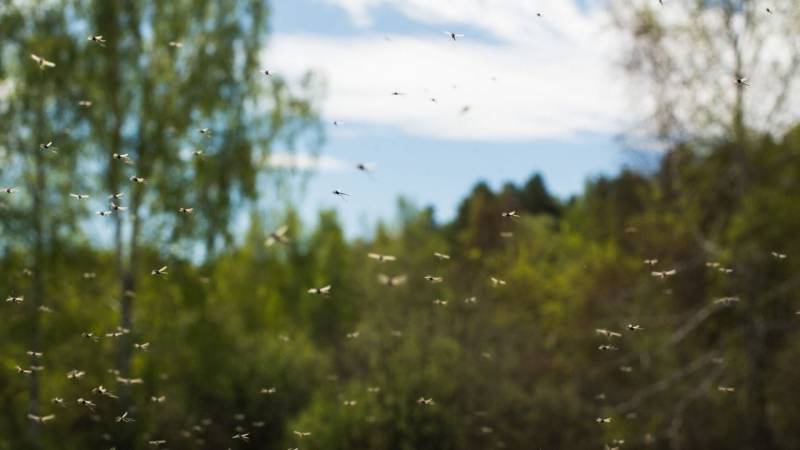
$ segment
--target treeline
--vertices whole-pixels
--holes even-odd
[[[38,279],[25,243],[7,244],[0,260],[4,296],[26,298],[2,304],[0,394],[0,448],[119,449],[126,442],[140,450],[164,440],[163,448],[437,449],[626,448],[687,449],[732,448],[791,449],[800,447],[800,393],[798,361],[800,218],[800,127],[777,139],[768,136],[702,146],[680,145],[666,152],[655,172],[622,171],[619,175],[590,180],[582,194],[562,202],[551,195],[538,175],[520,187],[509,183],[497,192],[481,183],[464,199],[453,222],[436,223],[433,211],[400,202],[398,222],[378,226],[373,236],[348,242],[334,212],[321,212],[314,228],[305,228],[294,211],[269,215],[254,211],[242,242],[201,260],[170,255],[157,240],[143,240],[130,330],[119,329],[119,292],[114,252],[92,244],[87,232],[61,233],[59,222],[51,221],[42,250],[47,272]],[[30,375],[38,376],[38,416],[56,416],[43,425],[28,420]],[[130,374],[121,375],[115,363],[123,335],[131,344]],[[285,223],[287,242],[265,246],[268,235]],[[27,300],[37,280],[45,280],[37,309]],[[330,295],[313,295],[307,290],[331,285]],[[396,262],[369,258],[369,253],[396,256]],[[91,391],[102,385],[120,400]],[[14,242],[14,232],[5,227],[3,240]],[[167,276],[150,275],[167,264]],[[133,422],[114,420],[127,411]],[[27,351],[43,352],[33,363]],[[86,375],[67,378],[73,369]],[[96,404],[77,404],[80,397]]]

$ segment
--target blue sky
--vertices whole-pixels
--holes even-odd
[[[310,160],[303,153],[293,159],[277,151],[275,166],[309,168],[313,173],[301,195],[303,216],[312,217],[319,208],[337,208],[350,236],[367,233],[379,218],[391,220],[395,214],[397,197],[404,196],[420,206],[434,205],[439,221],[452,218],[458,204],[476,182],[483,180],[496,187],[507,181],[521,182],[537,171],[543,174],[551,191],[563,197],[579,192],[588,176],[614,173],[628,160],[616,137],[627,128],[626,100],[613,65],[614,38],[603,33],[605,13],[561,0],[541,0],[536,7],[520,6],[516,0],[493,0],[489,11],[484,0],[453,0],[445,3],[426,0],[274,0],[271,41],[263,56],[265,65],[291,82],[309,69],[322,76],[327,86],[321,105],[328,135],[319,160]],[[357,163],[373,163],[376,169],[371,176],[354,170]],[[453,43],[443,31],[462,33],[466,36]],[[331,193],[335,188],[351,194],[346,202]],[[395,90],[406,94],[400,97],[389,95]]]

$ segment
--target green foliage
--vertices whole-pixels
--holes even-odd
[[[798,128],[777,141],[767,137],[743,146],[723,143],[702,153],[684,145],[666,153],[659,170],[648,176],[625,170],[619,176],[589,181],[585,193],[564,205],[552,199],[535,176],[525,189],[508,184],[499,193],[478,185],[451,224],[436,224],[430,211],[401,201],[398,223],[378,226],[373,237],[347,242],[334,212],[321,212],[314,229],[304,228],[294,211],[267,223],[256,209],[241,243],[204,262],[174,257],[167,278],[143,275],[137,293],[137,324],[130,342],[150,342],[149,351],[134,350],[130,376],[143,382],[129,387],[135,402],[128,410],[136,422],[123,427],[112,420],[123,412],[115,401],[91,395],[90,388],[103,384],[113,392],[123,391],[113,367],[116,294],[112,254],[81,242],[47,246],[48,282],[44,296],[55,312],[40,314],[45,369],[41,374],[41,412],[57,414],[57,420],[41,428],[42,444],[71,450],[111,445],[128,432],[138,449],[151,439],[165,439],[177,446],[250,448],[300,447],[343,449],[599,448],[620,438],[635,448],[649,443],[657,448],[734,448],[753,431],[733,425],[765,413],[774,448],[793,448],[797,443],[793,426],[800,418],[796,388],[797,287],[798,221],[793,195],[800,187],[800,132]],[[27,314],[24,306],[4,303],[2,398],[7,407],[0,422],[0,448],[19,448],[24,442],[27,379],[13,368],[25,364]],[[21,247],[10,247],[1,261],[9,294],[26,291],[34,279],[23,272],[27,259]],[[289,224],[288,243],[265,247],[266,236],[280,223]],[[742,170],[732,153],[745,149],[748,187],[733,197]],[[157,267],[162,251],[144,246],[142,266]],[[406,284],[386,286],[378,275],[407,275]],[[96,414],[73,404],[79,396],[98,402]],[[379,262],[366,256],[369,252],[398,256],[396,261]],[[66,372],[75,368],[87,371],[84,380],[67,380]],[[308,288],[333,285],[330,296],[311,295]],[[714,299],[736,295],[741,300],[728,306],[714,305]],[[600,328],[622,333],[622,338],[606,338],[595,333]],[[250,432],[250,444],[231,440],[234,433]],[[650,272],[673,269],[676,274],[661,281]],[[516,207],[522,218],[505,218],[499,213]],[[47,402],[56,395],[68,401],[64,409]],[[485,230],[513,232],[513,237],[493,236]],[[87,331],[101,337],[97,343],[80,336]],[[443,283],[429,283],[424,275],[442,276]],[[434,251],[452,255],[448,261],[435,258]],[[597,417],[612,417],[611,424],[596,424]],[[643,326],[643,331],[628,331],[629,322]],[[734,387],[733,393],[719,392],[718,386]],[[619,351],[597,350],[608,343]],[[149,401],[165,394],[164,404]]]

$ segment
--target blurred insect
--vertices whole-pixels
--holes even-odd
[[[39,416],[32,414],[28,414],[27,417],[34,422],[40,424],[45,424],[50,421],[54,419],[55,419],[56,415],[52,414],[44,416]]]
[[[17,188],[13,187],[5,187],[4,189],[3,187],[3,192],[7,194],[13,194],[17,192]]]
[[[87,400],[83,398],[78,398],[76,402],[79,406],[83,406],[89,408],[93,413],[96,407],[96,404],[89,400]]]
[[[20,304],[24,302],[24,296],[18,296],[10,295],[12,296],[8,296],[5,300],[5,302],[10,303]]]
[[[433,398],[430,398],[420,397],[417,401],[418,404],[427,406],[431,406],[435,404]]]
[[[718,386],[717,390],[720,392],[725,393],[731,393],[735,392],[735,388],[727,386]]]
[[[458,41],[456,40],[465,37],[463,36],[465,35],[453,32],[445,31],[444,33],[452,39],[454,41]]]
[[[510,218],[519,219],[521,216],[514,210],[510,210],[512,211],[506,211],[501,213],[501,216],[505,218]]]
[[[54,147],[54,143],[51,141],[46,142],[48,143],[40,144],[40,149],[45,150],[49,150],[54,153],[57,153],[57,147]]]
[[[191,208],[181,207],[178,209],[178,213],[189,215],[193,214],[194,208]]]
[[[655,271],[651,272],[652,276],[661,280],[664,280],[670,277],[675,275],[677,273],[676,269],[670,269],[672,270],[662,271]]]
[[[490,281],[493,287],[502,286],[506,285],[507,284],[506,281],[503,280],[495,277],[490,277]]]
[[[67,373],[67,378],[73,380],[79,379],[83,377],[85,373],[86,372],[75,369],[73,369]]]
[[[379,274],[378,277],[379,282],[384,285],[390,287],[395,287],[400,286],[406,283],[407,279],[407,275],[399,275],[391,277],[387,275],[383,274]]]
[[[128,179],[131,181],[138,184],[145,183],[145,178],[137,176],[132,176]]]
[[[451,259],[450,255],[438,252],[434,252],[434,256],[439,259],[442,260],[447,260]]]
[[[319,288],[312,288],[307,290],[307,293],[315,295],[321,295],[326,296],[330,294],[331,292],[331,285],[326,285],[326,286]]]
[[[117,338],[122,336],[126,334],[124,331],[118,329],[118,330],[106,333],[105,336],[105,337],[110,338]]]
[[[343,199],[346,199],[344,198],[350,195],[348,194],[337,189],[337,190],[332,191],[333,194]]]
[[[69,196],[77,200],[81,200],[85,199],[90,198],[90,195],[88,194],[78,194],[70,193]]]
[[[773,257],[779,260],[783,260],[787,258],[787,255],[782,253],[779,253],[774,251],[770,253]]]
[[[395,261],[397,257],[390,255],[386,255],[374,253],[368,253],[368,257],[371,259],[374,259],[382,263],[384,262],[388,262]]]
[[[169,274],[168,273],[168,267],[166,266],[162,266],[161,268],[155,269],[151,271],[151,275],[156,276],[160,276]]]
[[[56,66],[56,64],[50,61],[46,60],[46,59],[35,54],[30,54],[31,59],[35,61],[38,65],[41,71],[47,68],[51,68]]]
[[[602,351],[614,351],[618,350],[617,347],[610,345],[605,344],[603,345],[598,346],[598,349]]]
[[[311,432],[305,432],[294,430],[293,432],[297,437],[303,439],[301,438],[307,437],[311,435]]]
[[[129,154],[123,154],[113,153],[112,155],[112,159],[120,161],[127,164],[133,164],[133,160],[129,157]]]
[[[599,424],[607,424],[612,422],[612,418],[610,417],[599,417],[595,419],[595,422]]]
[[[149,342],[146,342],[142,343],[134,343],[133,345],[134,349],[140,350],[143,351],[148,351],[149,349],[150,344]]]
[[[633,331],[640,331],[644,329],[639,325],[637,324],[630,324],[630,322],[627,326],[628,330]]]
[[[103,36],[101,35],[92,35],[94,36],[89,36],[87,39],[88,41],[96,43],[103,47],[105,47],[106,42]]]
[[[174,48],[178,48],[178,49],[183,47],[183,43],[178,41],[170,41],[168,44],[168,46]]]
[[[271,395],[277,392],[275,387],[271,387],[269,388],[261,388],[261,389],[260,393],[264,395]]]
[[[609,338],[609,339],[622,337],[622,334],[620,333],[605,329],[601,328],[595,330],[596,334]]]
[[[249,433],[240,433],[233,436],[232,437],[233,440],[241,440],[244,442],[249,442],[250,438],[249,435]]]
[[[373,164],[365,163],[358,163],[356,166],[357,170],[362,171],[360,172],[370,173],[374,172],[375,168]]]
[[[131,423],[136,421],[134,419],[129,417],[128,415],[128,411],[125,411],[122,415],[115,417],[115,422],[118,423]]]
[[[430,275],[427,275],[423,278],[433,284],[440,283],[443,281],[443,278]]]
[[[276,230],[270,233],[265,242],[266,246],[271,246],[275,244],[275,243],[288,244],[289,241],[286,235],[288,231],[288,226],[284,225]]]
[[[93,333],[91,332],[83,332],[81,335],[82,337],[92,341],[94,342],[98,342],[99,341],[99,337]]]
[[[103,396],[113,399],[118,399],[118,397],[114,394],[107,390],[104,386],[101,385],[92,389],[92,393]]]

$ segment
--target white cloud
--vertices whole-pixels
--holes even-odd
[[[269,155],[266,162],[267,166],[272,168],[305,171],[314,171],[332,173],[344,172],[352,170],[353,165],[340,159],[326,155],[315,155],[306,153],[274,152]]]
[[[324,113],[329,119],[393,127],[415,135],[450,139],[507,140],[570,136],[580,132],[614,132],[620,130],[626,115],[625,96],[614,63],[617,53],[616,39],[605,29],[608,22],[605,13],[597,9],[582,11],[572,1],[544,0],[534,5],[516,0],[325,0],[347,10],[357,25],[368,27],[371,7],[384,3],[414,21],[441,25],[442,30],[462,26],[481,30],[492,37],[491,43],[468,34],[456,43],[442,33],[385,36],[377,30],[350,36],[334,36],[310,34],[275,34],[265,56],[268,66],[290,79],[298,79],[310,68],[326,76],[329,96],[322,104]],[[399,97],[390,95],[394,90],[408,95]],[[470,111],[463,115],[460,110],[468,104]]]
[[[613,2],[632,15],[643,6],[651,7],[671,31],[691,21],[701,21],[713,30],[719,28],[719,11],[709,7],[699,12],[692,0],[672,0],[661,6],[654,0],[593,0],[584,8],[575,0],[315,0],[333,5],[347,12],[355,28],[352,35],[278,34],[266,54],[270,66],[293,80],[312,67],[327,77],[330,94],[322,107],[330,119],[393,127],[410,134],[440,138],[484,140],[528,140],[534,138],[567,138],[581,132],[615,133],[640,128],[653,111],[655,89],[624,74],[620,64],[630,39],[616,30],[608,8]],[[774,15],[760,9],[758,33],[744,33],[744,46],[763,42],[763,52],[747,52],[746,71],[751,84],[745,99],[751,127],[775,131],[795,122],[800,108],[796,93],[783,97],[781,88],[800,46],[800,35],[791,32],[798,16],[789,13],[795,0],[773,0]],[[666,47],[696,75],[691,89],[674,93],[691,92],[689,100],[676,103],[675,112],[697,134],[719,133],[713,126],[692,116],[704,108],[722,119],[734,102],[733,75],[735,66],[719,32],[714,31],[711,37],[716,63],[711,63],[693,34],[671,32]],[[385,19],[387,11],[419,24],[427,32],[386,36],[374,26],[373,16],[379,11]],[[455,43],[441,33],[444,29],[463,33],[467,36]],[[781,114],[770,114],[772,107],[782,98],[785,105]],[[389,96],[393,90],[409,94],[400,98]],[[470,114],[458,114],[464,105],[471,105]]]

